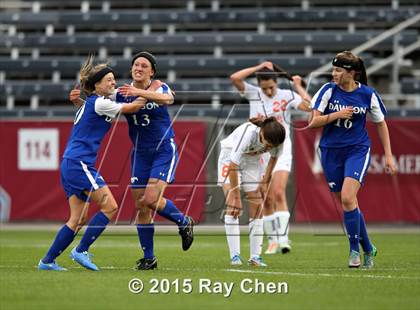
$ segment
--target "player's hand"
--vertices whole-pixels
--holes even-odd
[[[386,173],[390,174],[391,175],[395,175],[397,172],[397,167],[395,163],[394,159],[392,155],[385,157],[385,169]]]
[[[81,92],[80,90],[80,86],[79,85],[75,85],[75,88],[71,90],[69,96],[69,100],[74,103],[77,103],[79,101]]]
[[[148,100],[142,97],[137,97],[139,98],[135,98],[137,99],[131,103],[138,104],[141,106],[140,108],[145,106],[147,101]]]
[[[262,182],[258,185],[257,192],[261,193],[260,194],[262,199],[264,200],[265,197],[268,191],[268,184],[264,182]]]
[[[118,88],[118,92],[124,96],[138,96],[138,89],[133,86],[129,84],[124,84],[124,85]]]
[[[228,191],[228,192],[226,200],[227,209],[227,213],[231,215],[235,218],[238,218],[242,213],[242,204],[239,191],[236,189],[232,189]]]
[[[302,86],[302,77],[298,75],[296,75],[292,76],[292,77],[294,85],[298,86]]]
[[[342,119],[351,119],[353,114],[353,107],[351,106],[349,106],[337,112],[339,114],[339,118]]]
[[[268,68],[269,69],[274,71],[273,63],[269,61],[266,61],[262,63],[257,67],[259,67],[258,69]]]

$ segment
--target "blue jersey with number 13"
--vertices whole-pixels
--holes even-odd
[[[151,148],[155,147],[159,144],[165,142],[174,137],[174,133],[167,107],[166,105],[159,105],[154,102],[148,101],[145,106],[136,113],[130,114],[125,114],[129,127],[129,135],[134,147],[137,149],[146,148]],[[129,103],[135,100],[138,97],[132,96],[124,96],[117,92],[116,97],[116,102]],[[170,89],[167,84],[163,84],[156,92],[165,94],[170,93]]]

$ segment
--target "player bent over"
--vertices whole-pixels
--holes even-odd
[[[261,257],[261,252],[263,240],[263,228],[262,211],[263,195],[270,180],[273,169],[280,154],[285,137],[285,128],[273,117],[268,118],[254,118],[236,128],[228,137],[221,141],[221,150],[218,162],[218,184],[222,186],[226,199],[227,210],[224,217],[227,239],[230,255],[231,265],[242,265],[242,259],[240,255],[240,239],[239,218],[242,208],[240,193],[240,186],[244,191],[249,204],[249,224],[250,258],[247,264],[262,267],[266,266]],[[261,181],[262,172],[259,163],[261,154],[270,152],[271,157],[265,171],[264,177]]]

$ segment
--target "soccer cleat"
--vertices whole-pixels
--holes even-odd
[[[362,268],[369,269],[373,267],[374,265],[374,258],[377,254],[377,250],[375,246],[372,245],[372,251],[367,253],[364,253],[364,262],[362,266]]]
[[[353,250],[350,252],[349,259],[349,265],[348,263],[349,268],[358,268],[361,264],[360,256],[359,252]]]
[[[280,245],[276,242],[270,242],[267,249],[264,253],[269,255],[274,254],[276,254],[278,250],[279,246]]]
[[[42,262],[42,258],[39,262],[38,266],[38,270],[45,270],[62,271],[67,271],[67,269],[60,266],[54,261],[51,263],[46,263]]]
[[[154,258],[150,259],[142,258],[137,261],[135,269],[140,270],[152,270],[156,268],[157,268],[157,260],[155,256]]]
[[[234,255],[231,260],[231,263],[229,263],[233,266],[239,266],[243,264],[242,259],[239,255]]]
[[[80,253],[76,251],[76,248],[75,248],[71,251],[70,256],[70,258],[78,263],[82,266],[90,270],[95,271],[99,271],[99,268],[92,262],[90,258],[93,255],[87,252],[87,251]]]
[[[265,267],[268,265],[266,264],[265,264],[260,256],[255,256],[251,258],[248,261],[248,265],[258,267]]]
[[[285,242],[287,243],[279,243],[279,250],[284,254],[285,254],[291,251],[291,246],[290,241]]]
[[[186,218],[188,222],[186,226],[179,229],[179,233],[182,239],[182,247],[184,251],[186,251],[191,247],[194,238],[193,231],[194,222],[192,218],[188,216],[186,216]]]

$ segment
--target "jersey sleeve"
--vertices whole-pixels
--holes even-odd
[[[231,161],[236,164],[239,165],[243,156],[243,155],[252,142],[252,131],[250,127],[245,127],[245,132],[241,135],[241,139],[237,144],[232,150],[231,155]]]
[[[245,98],[249,101],[253,101],[257,100],[260,101],[261,99],[259,93],[259,87],[258,87],[246,82],[243,82],[245,87],[244,86],[244,90],[241,92],[240,93],[241,96]]]
[[[373,122],[378,123],[383,121],[387,112],[385,106],[382,101],[382,100],[378,94],[374,90],[371,97],[370,106],[370,115]]]
[[[165,83],[163,83],[156,91],[157,93],[164,94],[172,94],[172,92],[168,85]]]
[[[100,97],[96,99],[95,104],[95,112],[99,115],[103,115],[108,116],[112,118],[115,118],[116,116],[120,111],[122,107],[122,105],[115,102],[109,99],[101,97]]]
[[[328,104],[328,101],[331,97],[333,88],[331,83],[328,83],[323,85],[313,97],[311,102],[311,106],[313,110],[317,110],[323,113]]]

